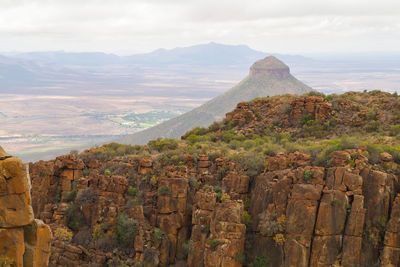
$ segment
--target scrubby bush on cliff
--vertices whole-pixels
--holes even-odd
[[[266,256],[262,255],[259,256],[258,255],[252,263],[251,266],[254,267],[268,267],[270,262],[268,258]]]
[[[136,197],[137,193],[137,188],[133,187],[129,187],[128,189],[128,193],[130,197]]]
[[[86,168],[82,170],[82,176],[85,177],[89,176],[90,172],[90,169],[88,168]]]
[[[148,146],[150,150],[155,150],[159,152],[166,150],[175,150],[178,146],[178,141],[175,139],[165,138],[167,139],[157,138],[159,139],[152,140],[148,142]]]
[[[62,228],[57,228],[54,232],[54,238],[59,240],[69,242],[71,241],[73,236],[72,231],[71,233],[68,229]]]
[[[246,225],[247,230],[249,230],[251,226],[252,220],[251,221],[251,216],[246,210],[242,212],[241,222]]]
[[[233,156],[234,161],[236,159],[241,167],[242,169],[246,170],[246,174],[250,177],[253,178],[259,174],[263,171],[265,162],[265,158],[254,152],[247,152],[239,155]]]
[[[304,178],[306,182],[310,182],[311,180],[312,174],[310,170],[306,170],[304,173]]]
[[[377,132],[381,131],[383,126],[381,122],[379,121],[371,121],[373,122],[369,122],[365,128],[367,132]]]
[[[160,187],[157,192],[158,194],[159,195],[163,196],[167,195],[171,195],[171,192],[169,188],[167,187]]]
[[[182,151],[178,150],[169,150],[165,152],[158,155],[156,159],[156,161],[162,164],[162,166],[166,166],[179,165],[180,162],[184,162],[184,157]]]
[[[75,207],[73,203],[72,204],[71,202],[65,211],[66,225],[71,229],[75,231],[76,231],[79,229],[80,223],[76,215]]]
[[[98,196],[96,192],[89,188],[87,188],[78,192],[76,199],[76,204],[79,205],[85,205],[96,204],[98,200]]]
[[[375,164],[379,163],[380,161],[380,155],[383,151],[380,147],[380,146],[376,144],[368,143],[366,146],[366,148],[369,154],[368,157],[370,163]]]
[[[223,244],[223,242],[213,239],[211,241],[210,239],[208,243],[212,250],[216,250],[216,249],[218,246]]]
[[[162,240],[166,235],[167,234],[160,229],[156,228],[154,231],[154,237],[158,240]]]
[[[13,267],[15,264],[15,259],[14,259],[7,257],[0,257],[0,267]]]
[[[67,199],[65,200],[69,201],[67,202],[74,201],[74,198],[75,200],[77,194],[77,190],[76,188],[77,186],[75,181],[73,181],[72,184],[72,188],[70,192],[68,192],[67,197]]]
[[[92,235],[93,239],[97,240],[102,237],[104,236],[104,232],[103,228],[101,224],[96,224],[93,228]]]
[[[391,126],[390,130],[390,134],[391,136],[395,136],[400,135],[400,124],[396,124],[396,125]]]
[[[122,213],[123,214],[118,215],[116,222],[115,229],[116,237],[118,241],[120,241],[123,246],[128,247],[133,246],[133,241],[137,233],[137,224],[136,220],[129,218],[126,214]]]

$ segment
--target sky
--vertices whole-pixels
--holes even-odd
[[[63,50],[68,51],[100,51],[124,55],[138,53],[149,52],[158,48],[170,48],[188,46],[212,41],[227,44],[245,44],[254,49],[266,52],[302,54],[335,52],[346,53],[371,51],[378,52],[400,52],[400,0],[244,0],[61,0],[0,0],[0,51],[6,52]]]

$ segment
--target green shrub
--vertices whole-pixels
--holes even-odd
[[[239,159],[238,160],[241,167],[245,170],[246,170],[246,174],[250,177],[254,178],[264,170],[265,158],[260,156],[259,154],[251,152],[247,152],[249,153],[244,153],[239,155]]]
[[[111,175],[111,171],[108,169],[107,168],[104,172],[104,174],[108,176]]]
[[[173,150],[177,149],[178,145],[178,141],[175,139],[171,139],[167,138],[165,139],[157,138],[159,139],[152,140],[148,142],[148,145],[149,149],[154,150],[156,150],[160,152],[166,150]]]
[[[7,257],[0,257],[0,267],[13,267],[15,264],[15,259],[14,259]]]
[[[254,140],[246,140],[243,142],[243,146],[246,150],[250,150],[252,148],[256,146],[256,141]]]
[[[268,258],[264,255],[259,255],[261,256],[257,256],[254,261],[253,264],[254,267],[268,267],[270,262]]]
[[[171,192],[169,188],[167,187],[160,187],[157,192],[158,192],[158,195],[171,195]]]
[[[209,130],[214,132],[215,131],[219,130],[220,128],[220,123],[216,122],[215,122],[208,127]]]
[[[129,218],[126,214],[122,213],[122,214],[118,215],[116,222],[115,228],[117,240],[119,240],[123,246],[128,247],[129,247],[133,246],[133,242],[135,237],[137,233],[137,224],[136,220]]]
[[[224,243],[219,241],[218,241],[214,239],[213,239],[208,242],[208,243],[214,251],[215,249],[216,251],[216,248],[220,245]]]
[[[193,176],[192,175],[189,179],[189,183],[190,187],[195,188],[197,188],[198,184],[198,183],[197,179]]]
[[[369,123],[368,124],[365,129],[366,129],[367,132],[376,132],[382,129],[382,123],[379,121],[373,121]]]
[[[164,237],[165,239],[166,233],[161,230],[157,228],[154,230],[154,237],[159,240],[162,240]]]
[[[65,211],[66,225],[71,229],[75,231],[76,231],[79,229],[80,225],[80,223],[77,216],[76,215],[75,207],[73,203],[70,203]]]
[[[72,201],[74,201],[75,197],[76,199],[77,192],[76,188],[77,186],[75,181],[73,181],[72,184],[72,188],[70,192],[68,192],[66,200],[69,202]]]
[[[186,242],[182,245],[182,249],[185,256],[187,259],[187,256],[192,254],[193,252],[193,246],[194,246],[192,241],[188,241]]]
[[[61,195],[59,194],[58,193],[55,197],[54,202],[55,204],[60,203],[61,199]]]
[[[137,193],[137,189],[133,187],[129,187],[128,191],[128,195],[132,197],[136,197]]]
[[[325,94],[321,92],[313,90],[314,91],[311,91],[305,94],[307,96],[319,96],[325,98]]]
[[[304,124],[303,127],[304,133],[306,137],[314,137],[319,138],[323,137],[326,133],[325,131],[326,129],[325,125],[318,121],[311,120]]]
[[[392,136],[396,136],[400,134],[400,124],[396,124],[396,125],[391,126],[390,131],[390,135]]]
[[[278,153],[281,148],[279,144],[273,143],[267,143],[264,147],[264,155],[269,156],[274,156]]]
[[[241,222],[246,225],[246,226],[248,230],[251,226],[252,220],[251,221],[251,216],[246,210],[244,211],[243,212],[241,218]]]
[[[90,172],[90,169],[89,168],[85,168],[84,170],[83,168],[82,175],[85,177],[89,176]]]
[[[369,110],[366,114],[366,119],[370,121],[371,120],[376,120],[377,117],[376,110]]]
[[[306,113],[308,114],[304,114],[301,119],[300,122],[301,125],[312,124],[310,123],[314,122],[314,116],[310,113]]]
[[[226,143],[228,143],[235,138],[235,135],[234,130],[228,130],[224,132],[223,132],[221,136],[222,141]]]
[[[227,172],[228,171],[224,168],[220,168],[217,173],[219,181],[220,180],[222,180],[225,176]]]
[[[368,154],[369,152],[368,158],[370,163],[375,164],[379,163],[380,161],[380,156],[381,152],[383,152],[381,148],[377,145],[376,144],[368,143],[366,149],[367,147]]]
[[[189,135],[186,139],[188,141],[192,144],[196,143],[200,141],[200,136],[193,134]]]
[[[304,179],[308,182],[312,181],[311,180],[312,174],[310,170],[306,170],[304,173]]]

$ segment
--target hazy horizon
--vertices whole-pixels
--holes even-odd
[[[85,1],[69,0],[52,1],[46,0],[25,0],[9,1],[0,2],[0,51],[8,52],[49,51],[98,51],[123,55],[129,55],[150,52],[160,48],[171,49],[177,47],[185,47],[201,43],[215,42],[233,45],[246,44],[256,50],[272,53],[299,54],[324,53],[385,52],[400,52],[400,2],[392,0],[372,1],[365,2],[360,0],[350,1],[340,0],[323,2],[314,0],[305,1],[277,0],[265,2],[255,1],[199,1],[195,0],[189,1],[177,0],[169,1],[153,0],[144,2],[123,0],[116,1],[94,0]]]

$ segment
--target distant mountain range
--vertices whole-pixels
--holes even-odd
[[[250,48],[246,45],[227,45],[210,42],[211,43],[197,45],[186,47],[180,47],[172,49],[158,49],[150,53],[139,54],[128,56],[119,56],[112,54],[108,54],[100,52],[83,52],[79,53],[59,51],[43,52],[33,52],[16,54],[14,57],[21,59],[48,62],[66,66],[100,66],[118,64],[132,64],[158,66],[159,65],[216,65],[248,65],[252,63],[256,60],[271,55],[276,56],[287,62],[310,60],[302,56],[294,55],[273,54],[259,51]]]
[[[304,61],[311,60],[302,56],[267,53],[251,49],[246,45],[227,45],[210,42],[211,43],[197,45],[188,47],[176,48],[168,50],[166,49],[159,49],[150,53],[130,56],[124,58],[125,62],[150,65],[175,65],[179,64],[192,65],[212,65],[216,66],[221,65],[249,65],[258,59],[263,58],[269,55],[274,55],[288,62]]]
[[[250,64],[259,59],[265,57],[270,54],[252,49],[244,45],[228,45],[212,43],[172,49],[159,49],[150,53],[127,56],[121,56],[99,52],[74,52],[54,51],[18,53],[6,56],[0,56],[0,93],[38,94],[47,95],[116,95],[136,95],[171,96],[183,95],[177,82],[180,78],[187,79],[184,83],[186,87],[184,97],[198,97],[196,85],[199,81],[189,84],[196,79],[204,79],[229,80],[236,79],[231,75],[221,75],[222,73],[237,72],[244,74]],[[311,60],[302,56],[282,55],[275,55],[292,64],[302,64]],[[149,84],[168,84],[172,82],[170,88],[153,86]],[[210,97],[210,92],[208,95],[202,97]],[[175,81],[170,81],[173,76]],[[211,93],[212,97],[216,95]]]
[[[301,82],[291,75],[288,66],[274,56],[270,56],[262,60],[257,61],[251,66],[249,75],[234,87],[223,94],[211,100],[197,108],[189,112],[148,129],[125,137],[117,141],[121,143],[130,144],[144,144],[151,140],[159,137],[166,138],[179,138],[187,131],[197,126],[208,126],[214,121],[221,120],[227,112],[233,109],[239,102],[252,100],[257,97],[262,97],[285,94],[302,94],[312,90],[310,87]]]

